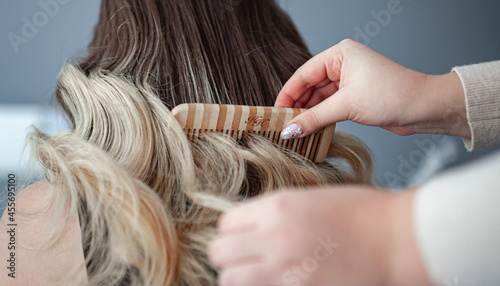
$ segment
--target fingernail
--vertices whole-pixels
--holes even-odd
[[[292,139],[297,137],[303,134],[303,132],[300,126],[296,123],[293,123],[289,125],[281,132],[281,138],[284,139]]]

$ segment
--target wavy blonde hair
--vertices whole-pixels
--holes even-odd
[[[256,135],[249,135],[239,142],[222,134],[208,134],[191,143],[169,111],[174,105],[185,102],[204,102],[269,105],[287,78],[310,56],[289,18],[271,0],[243,1],[218,15],[215,7],[224,1],[166,1],[112,0],[103,1],[100,20],[87,58],[79,64],[67,64],[59,74],[57,98],[73,124],[72,130],[48,136],[36,130],[31,137],[35,151],[34,156],[42,165],[51,184],[53,208],[77,211],[80,221],[89,282],[94,285],[216,285],[217,269],[207,260],[206,245],[216,234],[216,222],[220,213],[229,209],[238,201],[286,187],[349,183],[370,183],[372,175],[372,161],[368,150],[362,142],[349,135],[336,133],[328,155],[346,160],[350,165],[351,173],[329,164],[315,164],[299,155],[283,150],[267,139]],[[282,51],[296,52],[288,57]]]

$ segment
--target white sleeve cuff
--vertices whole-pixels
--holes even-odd
[[[464,138],[464,142],[468,151],[477,150],[500,144],[500,61],[485,63],[459,67],[456,67],[452,70],[457,73],[462,83],[465,92],[468,123],[471,129],[471,140]]]

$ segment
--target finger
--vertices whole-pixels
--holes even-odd
[[[336,95],[328,98],[319,104],[298,115],[292,120],[289,123],[282,133],[282,139],[300,138],[307,136],[328,125],[348,119],[349,107],[342,104],[341,99],[346,91],[344,90],[339,90]],[[288,134],[294,134],[289,138]]]
[[[329,78],[329,76],[335,75],[339,76],[339,72],[328,72],[328,66],[331,62],[337,60],[334,58],[338,55],[329,50],[328,50],[312,58],[296,71],[283,87],[278,96],[276,101],[275,106],[280,107],[290,107],[311,87],[328,79],[332,81],[338,81],[340,78]]]
[[[293,103],[300,99],[309,88],[327,79],[327,73],[324,61],[324,57],[320,54],[307,62],[300,68],[296,71],[283,87],[276,100],[275,106],[282,107],[291,107],[290,103]]]
[[[283,285],[282,280],[281,274],[279,270],[275,270],[274,267],[261,263],[255,264],[247,264],[229,268],[224,270],[219,273],[219,285],[224,286],[272,286]]]
[[[319,83],[314,86],[317,89],[323,88],[324,87],[332,83],[332,82],[333,81],[328,78],[326,78],[326,79]]]
[[[250,199],[225,213],[221,215],[218,221],[218,230],[221,235],[226,235],[233,234],[239,232],[244,232],[251,231],[257,229],[259,220],[264,215],[265,199],[266,197],[261,196],[260,198]]]
[[[262,255],[263,252],[262,247],[263,244],[262,237],[259,233],[255,232],[247,233],[225,236],[224,236],[215,240],[209,245],[208,252],[210,261],[215,265],[223,268],[232,267],[243,264],[262,262],[264,258]]]
[[[320,83],[314,86],[309,88],[294,104],[293,107],[296,108],[302,108],[307,105],[307,104],[310,100],[312,96],[318,92],[318,90],[320,91],[324,90],[327,86],[331,85],[332,83],[328,78]]]
[[[309,101],[311,97],[314,93],[314,92],[313,88],[309,88],[303,95],[303,96],[298,99],[293,105],[293,108],[303,108],[305,104]]]
[[[310,99],[304,106],[304,108],[311,108],[316,105],[322,102],[327,98],[334,95],[338,90],[338,88],[337,83],[332,83],[319,89],[315,90]]]

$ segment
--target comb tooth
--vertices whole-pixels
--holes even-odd
[[[281,135],[279,138],[279,141],[282,143],[280,145],[283,147],[285,147],[288,141],[289,140],[285,140],[281,139]]]
[[[313,158],[315,151],[315,145],[317,144],[317,140],[318,136],[316,133],[314,140],[313,139],[313,144],[311,146],[310,152],[308,156],[309,159],[312,160],[313,160]]]
[[[317,145],[319,141],[318,138],[319,140],[319,134],[317,133],[316,132],[315,137],[312,143],[314,143],[311,146],[309,155],[307,157],[312,160],[314,159],[313,157],[317,148]]]
[[[295,140],[293,139],[289,140],[286,140],[285,143],[285,147],[286,149],[291,150],[291,149],[290,145],[291,141]]]
[[[272,131],[271,133],[270,131],[269,138],[270,139],[275,143],[277,143],[275,139],[276,133],[276,131]]]
[[[293,151],[297,151],[297,149],[298,143],[300,139],[295,139],[293,143],[292,148]]]
[[[295,139],[290,139],[292,140],[287,140],[290,142],[287,142],[286,147],[287,149],[291,151],[292,150],[293,142]]]
[[[280,137],[275,139],[277,139],[277,142],[279,146],[283,146],[284,144],[283,145],[284,142],[283,141],[285,140],[281,139],[281,135]]]
[[[323,133],[317,133],[316,138],[317,136],[317,140],[315,140],[313,148],[312,157],[311,155],[311,160],[314,160],[315,157],[318,149],[319,144],[322,134]]]
[[[304,142],[302,148],[302,150],[300,154],[303,156],[305,156],[311,135],[308,136],[304,138]]]
[[[294,139],[291,147],[291,150],[295,152],[299,141],[301,139]]]
[[[311,151],[315,136],[315,134],[312,134],[309,139],[309,140],[306,151],[305,156],[307,158],[309,158]]]
[[[297,146],[297,148],[296,152],[300,154],[301,153],[304,140],[304,138],[300,138],[302,139],[299,139]]]
[[[290,143],[291,139],[287,139],[289,140],[283,140],[282,145],[283,147],[288,149],[288,144]]]
[[[290,146],[290,143],[293,139],[289,140],[283,140],[283,145],[286,149],[290,149],[289,144]]]
[[[304,139],[302,143],[300,154],[304,156],[307,148],[308,142],[309,140],[305,138]]]
[[[313,151],[314,151],[311,155],[311,160],[315,161],[316,157],[318,152],[319,142],[321,142],[322,135],[323,135],[322,133],[318,133],[317,139],[318,139],[315,143],[315,145]]]
[[[297,139],[293,139],[288,145],[288,146],[290,150],[293,150],[294,146],[296,145]]]

